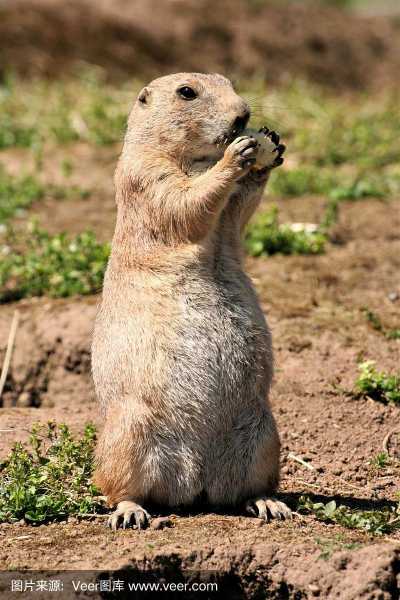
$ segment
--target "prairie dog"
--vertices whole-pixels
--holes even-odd
[[[135,524],[139,529],[150,521],[147,504],[188,505],[200,498],[214,505],[234,505],[247,502],[247,510],[267,520],[269,515],[284,518],[292,513],[283,503],[270,497],[277,489],[279,477],[279,437],[267,398],[274,370],[270,333],[251,283],[242,268],[241,232],[258,204],[271,168],[282,163],[283,148],[276,133],[263,130],[273,145],[266,168],[254,170],[259,144],[255,138],[243,134],[250,116],[249,107],[224,76],[213,74],[181,73],[155,79],[139,93],[129,117],[124,145],[115,176],[117,219],[108,268],[105,275],[102,301],[95,325],[92,353],[93,377],[104,420],[97,450],[95,480],[111,506],[117,506],[108,523],[113,528]]]

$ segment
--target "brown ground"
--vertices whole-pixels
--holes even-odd
[[[384,437],[398,422],[399,409],[369,400],[360,399],[351,394],[360,358],[374,359],[382,370],[398,369],[400,341],[389,341],[367,323],[361,307],[376,311],[387,328],[399,328],[400,286],[400,202],[363,201],[344,205],[335,234],[336,244],[332,244],[325,255],[314,257],[275,257],[248,260],[248,269],[254,279],[273,332],[277,368],[272,400],[282,439],[282,492],[293,507],[299,495],[305,493],[360,508],[382,506],[393,500],[399,487],[400,464],[398,460],[379,471],[368,463],[381,450]],[[175,579],[184,569],[216,571],[227,598],[309,598],[380,599],[399,598],[395,578],[400,576],[400,533],[374,538],[366,534],[318,522],[312,517],[296,516],[293,522],[262,525],[256,518],[204,511],[172,516],[172,529],[112,533],[104,528],[104,519],[43,526],[0,525],[0,569],[61,568],[73,569],[99,568],[114,571],[125,566],[166,569]],[[53,419],[66,422],[78,432],[89,419],[100,425],[89,370],[90,337],[98,297],[67,300],[34,299],[0,307],[0,362],[3,357],[13,311],[18,308],[21,315],[13,360],[0,413],[0,457],[4,456],[14,440],[25,438],[32,422]],[[110,239],[114,222],[112,171],[117,150],[113,148],[95,152],[79,144],[66,150],[76,163],[73,178],[83,187],[96,187],[91,199],[77,201],[47,201],[31,209],[51,231],[66,229],[75,233],[90,225],[101,239]],[[321,198],[280,200],[282,219],[314,221],[320,217],[325,201]],[[310,471],[288,457],[289,452],[308,460],[315,469]],[[9,166],[24,158],[23,151],[2,156]],[[389,453],[399,456],[399,447],[392,442]],[[59,156],[51,158],[59,164]]]
[[[147,78],[176,71],[218,71],[238,77],[262,76],[273,83],[295,76],[309,78],[313,81],[337,88],[357,88],[380,87],[384,84],[396,84],[400,67],[400,48],[399,21],[397,17],[360,17],[335,9],[318,6],[304,6],[294,2],[246,0],[145,0],[13,0],[3,0],[0,4],[0,74],[11,67],[23,74],[42,74],[59,76],[83,61],[100,65],[113,77],[124,74]]]

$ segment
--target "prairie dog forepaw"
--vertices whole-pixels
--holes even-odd
[[[111,515],[108,520],[107,524],[112,530],[116,531],[120,525],[124,529],[130,526],[134,526],[139,530],[146,528],[149,524],[151,517],[147,511],[138,504],[132,501],[123,501],[118,503],[116,510]]]
[[[234,171],[235,177],[239,178],[246,174],[251,167],[255,165],[259,146],[256,139],[251,136],[240,136],[233,141],[226,149],[224,155],[224,159],[225,163],[228,163],[228,166],[233,167]]]
[[[272,497],[261,496],[247,501],[246,504],[246,508],[247,512],[268,522],[272,518],[283,520],[288,519],[292,519],[292,513],[289,507],[284,503]]]

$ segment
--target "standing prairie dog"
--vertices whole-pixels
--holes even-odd
[[[125,141],[115,176],[118,213],[111,254],[104,282],[103,296],[95,326],[92,357],[94,381],[104,421],[97,450],[95,481],[113,506],[117,506],[108,523],[114,529],[134,523],[139,529],[148,523],[147,502],[171,506],[188,505],[201,498],[214,505],[235,505],[244,502],[250,512],[267,520],[270,516],[284,518],[291,514],[285,504],[271,497],[278,485],[280,442],[268,399],[273,370],[273,360],[270,333],[253,288],[242,267],[241,232],[259,203],[271,168],[282,163],[283,147],[276,132],[260,131],[268,140],[269,151],[263,153],[264,166],[257,164],[259,141],[244,133],[250,114],[247,104],[235,92],[229,80],[217,74],[180,73],[156,79],[141,91],[130,114]]]

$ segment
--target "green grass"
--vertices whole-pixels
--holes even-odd
[[[376,176],[376,170],[386,167],[397,168],[400,151],[400,111],[399,94],[396,90],[383,92],[378,96],[367,97],[360,94],[351,98],[330,94],[311,84],[299,81],[285,87],[276,88],[266,92],[263,81],[248,83],[242,86],[243,95],[247,97],[254,110],[254,120],[256,125],[264,124],[279,131],[292,156],[297,157],[297,162],[300,168],[311,166],[335,168],[334,175],[343,172],[342,167],[351,165],[353,173],[359,170]]]
[[[395,404],[400,404],[400,374],[395,374],[391,375],[377,370],[373,361],[367,361],[359,365],[360,374],[355,384],[357,392],[362,396],[367,396],[373,399],[384,403]]]
[[[397,94],[388,93],[377,99],[369,99],[360,96],[351,100],[328,95],[314,88],[302,85],[294,85],[285,95],[287,105],[296,107],[291,116],[286,121],[293,151],[301,153],[304,163],[319,166],[337,167],[347,164],[359,169],[379,169],[387,165],[397,166],[400,149],[400,112]]]
[[[53,236],[31,224],[30,232],[28,236],[11,240],[10,245],[4,245],[0,250],[3,255],[0,264],[0,303],[27,297],[47,295],[53,297],[64,297],[79,294],[88,294],[100,291],[109,253],[109,243],[99,243],[92,232],[85,232],[73,238],[64,233]]]
[[[290,224],[279,224],[277,207],[273,206],[270,210],[258,213],[254,219],[248,226],[245,235],[245,247],[248,254],[255,257],[277,254],[319,254],[323,252],[326,240],[325,235],[318,231],[310,232],[305,229],[297,231],[293,230]]]
[[[320,224],[320,231],[329,237],[329,230],[337,220],[342,201],[356,201],[368,198],[388,199],[400,193],[400,174],[398,163],[400,152],[400,105],[398,92],[385,92],[368,98],[360,94],[351,98],[335,96],[309,84],[298,81],[289,86],[266,92],[262,82],[250,82],[242,88],[254,111],[253,125],[265,125],[280,132],[282,141],[287,145],[287,166],[274,172],[267,191],[279,197],[297,197],[305,195],[321,195],[327,198],[326,210]]]
[[[75,516],[96,513],[102,509],[101,499],[98,491],[90,481],[93,468],[93,456],[96,438],[93,425],[87,425],[82,437],[74,437],[66,425],[50,423],[46,425],[36,425],[32,428],[29,444],[16,443],[9,456],[0,466],[0,522],[13,522],[23,519],[27,522],[37,524],[55,520],[65,519],[69,516]]]
[[[351,200],[353,201],[365,198],[383,198],[388,196],[390,192],[390,188],[386,185],[386,181],[383,179],[371,179],[360,177],[358,177],[350,181],[341,183],[338,183],[329,190],[329,197],[335,200]]]
[[[26,82],[9,75],[0,87],[0,149],[15,147],[23,147],[35,150],[49,143],[64,144],[80,140],[97,145],[104,145],[121,141],[124,132],[127,114],[139,84],[134,82],[116,87],[107,85],[98,69],[92,68],[80,72],[74,77],[55,82],[40,80]]]
[[[338,167],[351,164],[357,178],[360,168],[365,174],[376,175],[376,170],[388,166],[397,167],[400,153],[400,106],[398,92],[385,92],[378,98],[367,98],[361,95],[348,98],[325,93],[318,88],[300,81],[279,88],[268,90],[261,79],[239,83],[239,92],[248,97],[254,113],[252,120],[254,125],[267,125],[281,132],[283,141],[287,143],[291,155],[299,158],[299,168],[320,167],[336,168],[327,177],[339,175]],[[135,80],[116,86],[108,84],[99,68],[88,67],[75,75],[59,81],[34,80],[27,82],[9,75],[0,87],[0,148],[19,147],[35,148],[49,142],[61,144],[79,140],[102,145],[120,141],[124,132],[127,114],[142,83]]]
[[[385,452],[381,452],[376,455],[370,460],[369,464],[377,469],[384,469],[390,464],[391,460],[390,456]]]
[[[306,195],[324,195],[334,200],[359,200],[365,198],[385,198],[400,191],[400,175],[396,173],[373,176],[367,173],[360,172],[358,176],[349,176],[348,174],[338,175],[335,169],[318,167],[310,165],[306,167],[287,169],[277,169],[271,178],[270,191],[276,195],[286,197],[296,197]]]
[[[381,535],[390,533],[399,528],[400,528],[400,504],[395,507],[389,507],[381,509],[369,510],[364,510],[352,509],[343,505],[339,505],[333,500],[325,504],[321,502],[313,502],[308,496],[301,496],[297,510],[301,513],[314,515],[318,520],[330,523],[334,523],[349,529],[359,529],[374,535]]]
[[[87,190],[83,190],[76,186],[64,186],[44,183],[36,174],[27,174],[19,176],[11,176],[0,164],[0,224],[3,224],[15,215],[28,208],[34,202],[42,199],[46,197],[51,197],[57,199],[65,199],[73,197],[87,198],[90,194]]]
[[[290,224],[279,223],[276,208],[256,216],[247,229],[245,240],[246,251],[253,256],[277,254],[318,254],[324,251],[331,227],[336,222],[342,201],[368,198],[389,198],[400,191],[400,174],[398,164],[400,152],[400,115],[398,94],[389,91],[371,99],[361,95],[348,98],[330,95],[309,84],[299,82],[269,90],[260,80],[244,82],[239,92],[248,97],[253,110],[252,126],[264,124],[281,132],[282,141],[286,143],[289,168],[277,169],[272,175],[269,188],[276,196],[291,197],[313,194],[324,195],[327,200],[326,209],[317,231],[293,230]],[[96,146],[121,142],[128,112],[141,83],[135,80],[118,86],[109,85],[98,68],[88,67],[73,77],[51,82],[43,80],[24,81],[9,75],[0,87],[0,148],[28,147],[38,158],[56,146],[78,141]],[[35,235],[25,257],[12,246],[0,270],[0,300],[39,294],[68,295],[75,293],[89,293],[101,284],[100,277],[91,277],[92,260],[83,259],[77,270],[73,265],[75,259],[63,238],[52,240],[42,232],[40,241]],[[63,190],[43,184],[41,177],[30,175],[12,179],[0,172],[0,224],[45,195],[68,193],[68,187]],[[65,160],[60,169],[67,178],[72,170],[71,161]],[[66,254],[65,265],[53,250],[59,243]],[[35,265],[39,272],[36,278],[32,272]],[[96,253],[93,240],[91,253]],[[85,281],[84,269],[89,271]]]
[[[329,237],[329,229],[336,223],[342,201],[358,201],[368,198],[387,199],[400,194],[400,174],[398,163],[400,152],[400,110],[399,93],[387,92],[368,98],[360,94],[351,98],[334,96],[303,82],[296,82],[289,86],[266,92],[263,83],[252,82],[243,87],[243,92],[254,109],[253,126],[265,124],[281,133],[281,139],[287,146],[287,164],[281,169],[276,169],[271,176],[268,192],[279,197],[295,198],[306,195],[318,195],[326,197],[327,201],[325,213],[319,226],[320,232]]]
[[[313,194],[327,194],[336,184],[336,179],[334,175],[328,171],[324,171],[311,165],[306,167],[287,169],[277,169],[271,177],[270,190],[273,194],[286,197],[292,197]]]

